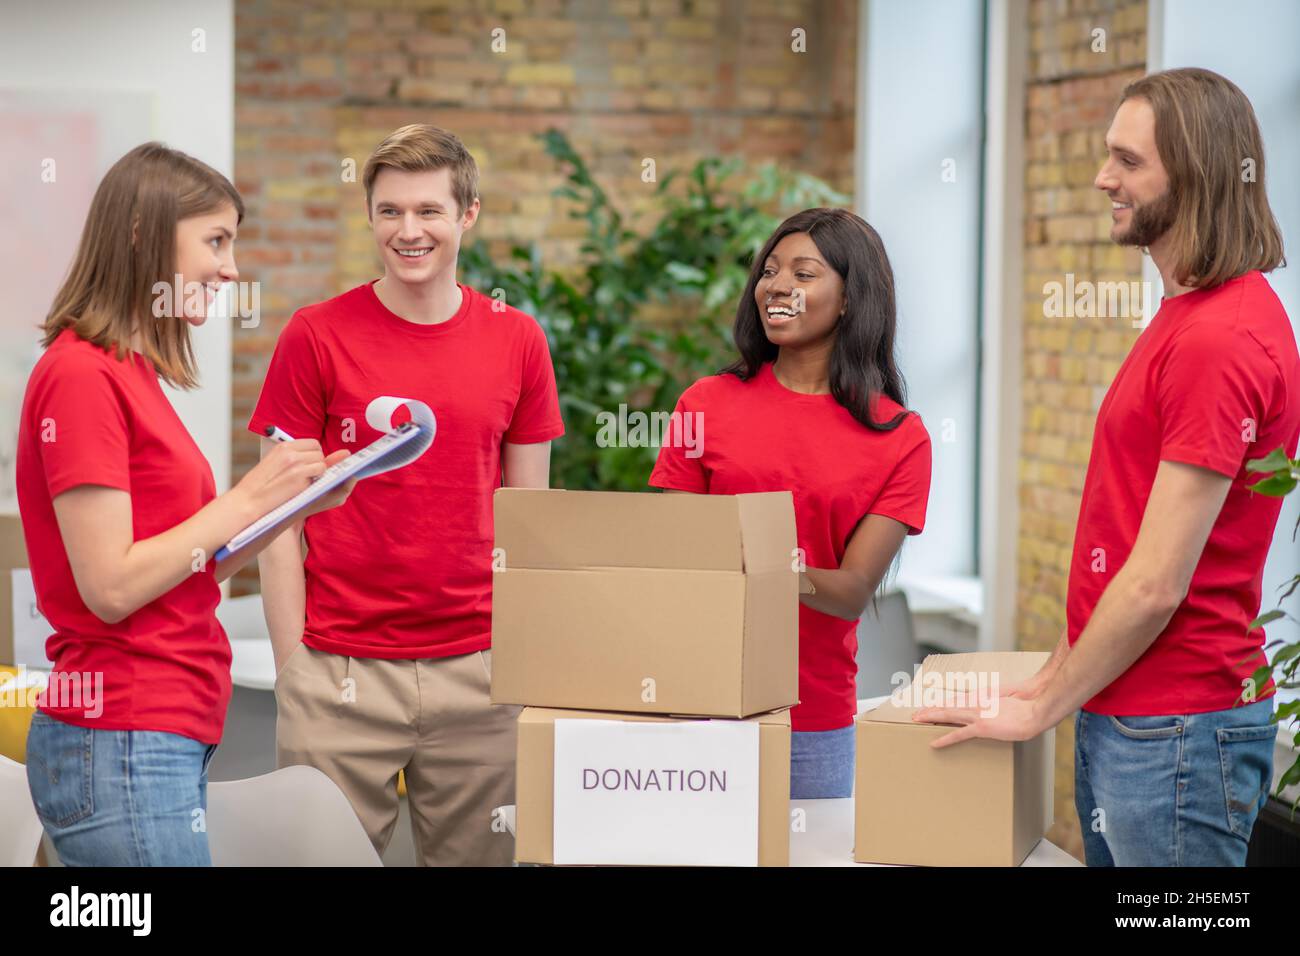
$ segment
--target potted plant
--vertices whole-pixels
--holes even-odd
[[[1272,660],[1260,666],[1243,682],[1242,703],[1248,703],[1256,699],[1257,689],[1265,687],[1271,678],[1278,690],[1300,689],[1300,676],[1296,673],[1300,664],[1300,641],[1290,642],[1275,640],[1266,644],[1265,651],[1274,650]],[[1300,480],[1300,459],[1294,460],[1288,457],[1283,447],[1279,447],[1263,458],[1248,461],[1246,467],[1248,471],[1267,475],[1249,487],[1251,491],[1275,497],[1284,497],[1296,488]],[[1300,586],[1300,574],[1296,574],[1281,586],[1285,591],[1279,600],[1279,607],[1263,613],[1249,624],[1249,631],[1283,618],[1297,620],[1280,607]],[[1273,796],[1281,798],[1284,790],[1300,783],[1300,726],[1293,736],[1293,747],[1296,751],[1296,759],[1280,778]],[[1287,722],[1294,720],[1300,722],[1300,698],[1281,703],[1272,719],[1285,729]],[[1300,804],[1300,792],[1291,802],[1292,818]],[[1292,536],[1293,542],[1300,527],[1299,520]],[[1238,663],[1244,664],[1252,658],[1247,658]]]

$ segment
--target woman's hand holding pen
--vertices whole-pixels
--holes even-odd
[[[324,473],[325,469],[347,458],[351,453],[345,449],[336,450],[327,457],[323,455],[319,442],[313,439],[295,439],[277,426],[270,426],[265,430],[267,438],[276,443],[244,480],[248,480],[260,468],[271,463],[278,458],[282,462],[268,473],[268,481],[274,481],[271,475],[289,481],[298,480],[305,473],[296,469],[296,465],[307,464],[307,482],[296,487],[287,494],[273,501],[257,515],[265,513],[297,494]],[[358,480],[354,478],[315,502],[302,512],[294,524],[294,528],[299,532],[305,518],[344,503]],[[307,460],[285,455],[283,449],[296,447],[308,456]]]
[[[324,472],[328,464],[316,439],[299,439],[277,443],[231,490],[244,497],[249,513],[249,524],[305,489]],[[337,461],[339,456],[337,452],[331,458]],[[335,495],[331,495],[324,500],[331,500]]]
[[[340,505],[346,500],[359,479],[353,478],[314,503],[302,512],[302,519]],[[324,458],[324,463],[327,467],[332,466],[348,457],[352,453],[345,449],[339,449]]]

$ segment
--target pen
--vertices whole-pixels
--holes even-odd
[[[295,440],[291,436],[276,426],[270,424],[264,431],[265,435],[271,440],[278,442],[287,442]]]

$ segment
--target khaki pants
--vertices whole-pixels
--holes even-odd
[[[382,855],[391,840],[398,817],[397,773],[404,770],[417,857],[424,866],[511,864],[515,841],[492,810],[514,802],[517,706],[490,704],[490,650],[443,658],[388,660],[350,657],[319,651],[300,644],[286,661],[276,681],[278,767],[303,764],[321,769],[345,793],[377,852]]]

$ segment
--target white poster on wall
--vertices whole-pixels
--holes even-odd
[[[759,775],[759,724],[745,721],[711,720],[654,723],[639,721],[560,719],[555,721],[553,859],[558,864],[710,865],[756,866],[758,861]]]
[[[0,223],[0,285],[5,291],[5,307],[0,316],[0,499],[12,498],[15,486],[14,470],[19,415],[28,375],[42,353],[40,327],[71,264],[95,190],[104,173],[128,150],[152,137],[153,95],[147,92],[89,87],[85,88],[0,89],[0,183]]]
[[[45,646],[46,640],[53,632],[53,628],[37,608],[37,601],[30,569],[24,568],[10,569],[12,604],[13,664],[44,669],[50,669],[54,664],[46,657]]]

